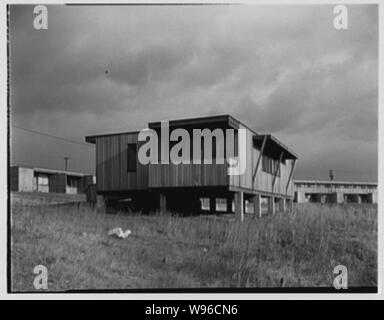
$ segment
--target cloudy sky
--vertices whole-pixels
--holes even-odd
[[[233,5],[227,6],[48,6],[48,30],[34,30],[33,25],[33,6],[13,6],[10,16],[11,107],[12,163],[63,169],[65,156],[70,157],[69,169],[94,172],[94,147],[66,142],[21,130],[15,126],[83,142],[86,135],[144,128],[149,121],[194,116],[230,114],[247,124],[259,133],[271,133],[299,154],[299,161],[295,175],[295,179],[328,179],[328,169],[333,169],[338,180],[377,180],[378,37],[378,18],[377,7],[373,5],[348,5],[349,30],[340,31],[333,28],[333,5],[284,6]]]

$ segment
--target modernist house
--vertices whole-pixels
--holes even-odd
[[[73,194],[84,193],[88,186],[95,183],[95,177],[92,175],[81,173],[68,171],[40,168],[32,168],[16,166],[12,166],[10,169],[10,191],[27,192],[60,193]]]
[[[357,182],[335,181],[324,181],[302,180],[294,180],[295,188],[295,201],[298,203],[371,203],[377,203],[377,183],[369,182]]]
[[[235,212],[241,220],[246,212],[252,212],[257,216],[261,216],[264,202],[270,214],[274,214],[277,207],[282,210],[293,202],[294,192],[292,176],[297,158],[295,153],[270,134],[258,134],[230,115],[206,117],[167,121],[170,131],[182,128],[191,133],[194,129],[208,129],[212,132],[216,129],[233,129],[235,138],[234,157],[238,156],[239,148],[237,143],[239,129],[246,133],[242,149],[245,156],[239,160],[246,161],[245,172],[240,175],[228,175],[228,161],[218,164],[215,157],[217,144],[213,143],[213,159],[212,164],[160,163],[142,164],[138,159],[139,148],[147,141],[138,141],[139,131],[94,135],[85,137],[86,142],[96,144],[96,169],[97,193],[103,195],[107,203],[119,202],[128,204],[133,210],[182,212],[187,211],[191,213],[208,210],[212,213],[217,212]],[[148,123],[148,128],[160,134],[162,121]],[[158,149],[161,154],[161,144],[159,139]],[[201,143],[203,154],[205,139]],[[190,158],[194,157],[192,147]]]

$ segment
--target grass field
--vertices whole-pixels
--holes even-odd
[[[348,286],[377,286],[377,207],[372,205],[329,206],[305,205],[297,207],[290,213],[282,213],[257,219],[247,218],[245,223],[241,224],[230,218],[215,216],[180,217],[169,215],[112,215],[94,211],[86,207],[76,208],[72,207],[23,206],[14,204],[12,208],[11,245],[12,291],[33,291],[34,266],[42,264],[48,268],[48,290],[91,289],[175,288],[212,287],[307,287],[320,286],[331,287],[334,279],[333,270],[336,265],[343,264],[348,268]],[[108,230],[115,227],[132,230],[132,234],[126,239],[118,239],[107,235]]]

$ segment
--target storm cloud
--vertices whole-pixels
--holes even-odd
[[[260,133],[272,133],[300,156],[294,178],[327,179],[328,169],[334,169],[337,179],[350,180],[377,180],[378,82],[378,10],[376,5],[348,5],[349,29],[340,31],[333,27],[333,5],[315,5],[263,6],[259,5],[171,6],[48,6],[48,30],[34,30],[33,25],[33,6],[11,5],[10,13],[11,124],[52,134],[78,141],[84,141],[84,135],[144,128],[149,121],[163,119],[230,113]],[[94,172],[94,151],[92,147],[76,145],[29,133],[11,127],[12,139],[12,163],[62,168],[63,156],[70,156],[73,170]]]

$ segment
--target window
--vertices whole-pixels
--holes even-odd
[[[272,173],[272,159],[265,155],[263,155],[262,158],[262,169],[263,171],[268,173]]]
[[[67,176],[67,180],[66,191],[67,194],[77,194],[78,192],[78,186],[80,179],[79,177],[73,176]]]
[[[70,187],[77,188],[78,186],[79,178],[71,176],[67,176],[67,186]]]
[[[132,143],[130,143],[129,145],[128,143],[127,154],[127,171],[130,172],[136,172],[137,162],[137,155],[136,144]]]
[[[49,177],[47,174],[35,172],[34,175],[34,183],[33,181],[34,186],[34,190],[40,192],[49,192]]]
[[[210,199],[208,198],[200,198],[201,204],[201,210],[205,211],[209,211],[210,209]]]
[[[226,212],[227,210],[227,199],[223,198],[216,198],[216,211],[221,212]]]
[[[234,135],[234,155],[235,157],[239,156],[238,147],[238,130],[235,130]]]
[[[263,155],[262,158],[262,169],[263,171],[271,174],[275,174],[276,170],[277,172],[276,174],[279,178],[280,176],[280,171],[279,160],[274,159],[265,155]]]

